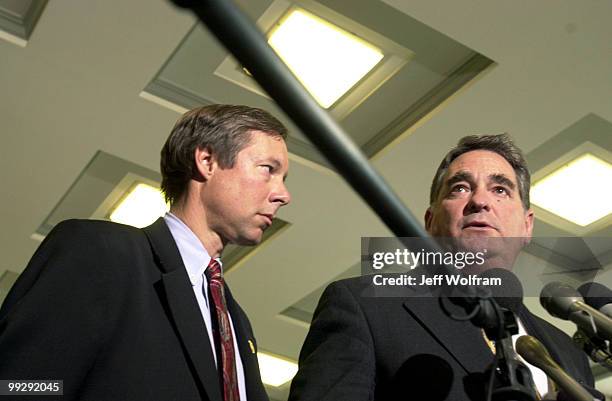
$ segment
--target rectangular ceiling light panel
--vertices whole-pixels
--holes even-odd
[[[140,228],[145,227],[153,223],[158,217],[162,216],[170,209],[166,203],[162,194],[159,189],[150,185],[142,183],[137,183],[119,203],[110,214],[110,220],[115,222],[133,226]]]
[[[354,86],[382,60],[384,55],[379,49],[350,33],[312,14],[300,9],[293,9],[272,32],[268,42],[322,107],[329,108]]]
[[[257,354],[260,370],[260,372],[263,383],[276,387],[278,387],[291,380],[297,372],[297,363],[262,352],[258,352]]]
[[[612,213],[612,185],[612,165],[599,158],[587,153],[577,158],[535,183],[530,192],[531,200],[534,204],[580,226],[585,227],[603,218]]]

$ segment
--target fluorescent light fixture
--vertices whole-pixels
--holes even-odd
[[[381,61],[384,56],[380,50],[354,35],[312,14],[300,9],[293,9],[280,23],[278,27],[273,30],[269,38],[269,43],[278,54],[322,107],[328,108],[347,92]]]
[[[297,372],[298,368],[297,364],[286,359],[263,352],[258,352],[257,354],[260,370],[260,372],[263,383],[276,387],[278,387],[291,380]]]
[[[612,165],[588,153],[575,159],[539,181],[533,186],[530,194],[532,202],[536,205],[544,209],[576,224],[584,227],[612,213],[612,185]]]
[[[134,226],[140,228],[150,225],[159,217],[165,214],[169,209],[159,189],[147,184],[139,183],[126,195],[113,211],[110,216],[110,220],[120,223]]]

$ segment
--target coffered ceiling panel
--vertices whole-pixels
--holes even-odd
[[[569,162],[584,154],[589,153],[612,165],[612,123],[593,113],[589,113],[540,145],[526,155],[532,178],[532,185]],[[532,203],[537,221],[534,235],[538,237],[555,236],[559,237],[570,236],[608,237],[612,236],[612,213],[584,227],[580,226]],[[594,193],[607,199],[611,184],[607,181],[601,182],[604,177],[595,177],[592,172],[587,172],[584,179],[591,178],[602,187]],[[590,200],[585,198],[581,203],[572,205],[576,208],[588,208]],[[576,189],[568,185],[564,190],[567,194],[575,193]]]
[[[247,11],[258,23],[263,32],[270,32],[287,11],[296,8],[304,9],[377,46],[385,53],[385,57],[372,73],[329,109],[330,113],[339,120],[352,138],[371,158],[426,116],[492,64],[491,60],[408,16],[382,3],[364,0],[309,1],[255,0],[245,5]],[[284,115],[248,75],[202,26],[196,25],[186,36],[143,92],[142,96],[171,108],[182,110],[208,103],[232,103],[239,99],[246,104],[270,110],[279,115]],[[285,117],[284,122],[290,127],[289,150],[297,155],[326,166],[326,162],[298,129]],[[378,82],[366,82],[376,74],[380,75]]]
[[[36,24],[45,7],[47,0],[0,0],[0,39],[4,39],[20,46],[25,47]]]

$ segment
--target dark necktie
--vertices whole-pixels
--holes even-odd
[[[206,270],[206,274],[208,281],[210,298],[213,304],[214,310],[211,307],[211,315],[213,320],[213,336],[216,343],[217,357],[222,375],[221,379],[223,391],[223,401],[240,401],[235,359],[235,353],[233,343],[233,336],[230,323],[224,290],[224,283],[220,264],[212,258]]]

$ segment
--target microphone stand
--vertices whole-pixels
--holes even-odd
[[[454,296],[448,298],[454,303],[462,307],[466,312],[467,316],[457,316],[452,314],[444,304],[443,297],[439,298],[440,305],[447,315],[456,320],[469,320],[476,326],[482,328],[488,339],[495,342],[495,360],[487,370],[490,379],[486,387],[486,400],[501,401],[534,401],[538,398],[535,389],[535,385],[530,371],[518,358],[512,344],[512,335],[518,334],[518,325],[514,313],[507,309],[500,307],[492,296],[490,289],[466,287],[461,289],[466,292],[458,297]]]
[[[172,0],[177,6],[191,9],[207,27],[212,34],[225,46],[297,125],[308,138],[397,237],[419,237],[423,239],[423,248],[427,251],[441,251],[439,244],[417,223],[415,217],[372,166],[362,152],[329,114],[318,105],[275,53],[257,27],[229,0]],[[500,378],[508,377],[500,381],[501,385],[495,393],[500,395],[499,400],[531,400],[536,399],[524,397],[520,381],[525,377],[512,361],[512,347],[502,340],[507,334],[498,337],[495,330],[491,330],[491,334],[497,341]],[[491,297],[482,306],[485,321],[492,322],[491,312],[504,315]],[[499,333],[507,333],[506,329],[499,328]],[[447,273],[453,272],[446,266]]]
[[[496,325],[487,327],[483,327],[488,338],[495,341],[496,359],[490,368],[491,380],[488,387],[488,399],[496,401],[535,401],[537,397],[533,380],[530,370],[518,359],[515,351],[512,345],[512,335],[518,334],[518,325],[514,313],[493,303],[488,303],[495,309],[495,313],[499,318]]]

